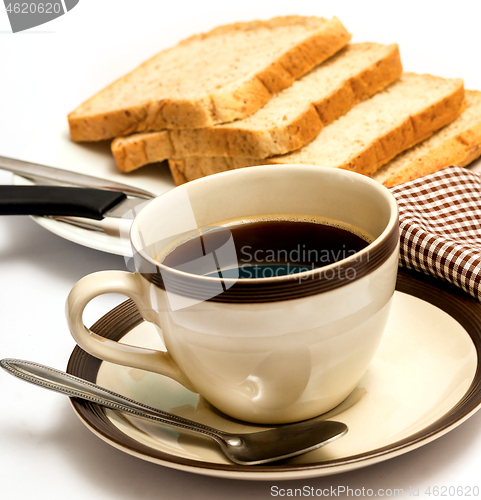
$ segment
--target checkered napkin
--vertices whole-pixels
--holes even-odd
[[[435,173],[392,188],[391,191],[397,200],[400,214],[400,265],[445,279],[459,287],[481,301],[481,175],[458,167],[449,167]]]

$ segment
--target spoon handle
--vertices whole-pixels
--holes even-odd
[[[225,440],[229,435],[207,426],[143,404],[125,397],[107,389],[67,373],[33,362],[15,359],[0,359],[0,366],[12,375],[31,383],[66,395],[70,397],[76,397],[93,402],[112,409],[159,422],[171,426],[206,435],[218,442]]]

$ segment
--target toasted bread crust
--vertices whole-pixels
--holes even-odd
[[[455,80],[456,85],[451,93],[414,115],[410,115],[399,125],[365,146],[363,150],[357,153],[355,157],[347,157],[344,161],[334,166],[367,175],[371,175],[380,167],[400,153],[424,140],[430,136],[437,130],[456,119],[463,109],[464,93],[464,88],[462,80]],[[315,156],[300,161],[295,152],[290,154],[260,160],[247,158],[197,157],[191,157],[180,160],[169,160],[169,165],[175,181],[189,181],[206,175],[243,167],[265,164],[276,164],[305,163],[316,164]]]
[[[461,84],[455,92],[441,101],[430,106],[420,114],[413,116],[396,129],[381,137],[367,148],[361,155],[346,162],[338,167],[370,176],[383,165],[403,151],[410,148],[431,136],[435,131],[451,122],[458,117],[461,112],[464,99],[464,88]]]
[[[169,132],[166,130],[150,133],[140,133],[124,138],[123,137],[114,139],[111,144],[111,150],[118,168],[123,172],[129,172],[147,164],[158,162],[170,157],[174,154],[174,149],[171,142]]]
[[[294,151],[316,137],[323,127],[348,111],[358,102],[372,95],[399,77],[403,71],[397,45],[385,46],[374,44],[356,44],[351,47],[355,55],[357,50],[374,51],[381,51],[376,62],[345,81],[329,95],[305,107],[295,120],[290,119],[270,126],[250,128],[243,126],[243,121],[200,129],[174,130],[132,135],[115,139],[112,144],[112,152],[120,170],[127,172],[146,164],[170,159],[180,159],[190,156],[225,156],[253,158],[265,158]],[[344,48],[335,58],[340,61],[348,48]],[[278,115],[282,118],[282,108]]]
[[[386,131],[381,135],[377,135],[374,140],[366,144],[361,148],[356,148],[354,153],[348,154],[344,160],[332,166],[349,170],[366,175],[370,175],[401,152],[426,139],[437,130],[454,120],[462,111],[464,99],[464,85],[461,79],[449,80],[450,90],[445,95],[416,113],[410,113],[395,127]],[[428,83],[435,80],[440,82],[444,79],[433,77],[429,75],[413,75],[406,73],[403,78],[383,91],[384,95],[391,95],[394,86],[402,86],[404,81],[408,82],[412,79],[426,79]],[[270,159],[274,163],[306,163],[307,158],[301,158],[297,151],[289,154]],[[308,156],[308,162],[316,164],[317,160],[314,153]],[[378,100],[378,95],[372,97],[372,101]]]
[[[316,104],[316,108],[324,126],[328,125],[346,113],[354,106],[361,101],[368,98],[391,83],[402,74],[402,66],[398,46],[394,44],[390,46],[391,50],[385,58],[378,60],[374,66],[367,68],[360,74],[346,81],[343,86],[330,96],[330,99]]]
[[[476,159],[481,155],[481,124],[476,127],[456,137],[451,139],[444,144],[432,151],[432,156],[420,159],[416,162],[414,162],[401,171],[394,174],[382,184],[389,188],[398,185],[438,171],[448,166],[455,165],[460,167],[464,167]]]
[[[178,44],[184,46],[191,42],[233,31],[251,30],[257,27],[272,28],[300,23],[306,24],[314,29],[316,22],[320,25],[315,32],[283,53],[261,70],[253,73],[249,71],[242,79],[198,98],[167,98],[130,103],[120,106],[104,106],[100,112],[94,108],[100,99],[108,103],[137,70],[124,76],[84,103],[68,116],[71,137],[75,141],[96,141],[148,130],[160,130],[164,128],[197,128],[208,127],[218,123],[224,123],[248,116],[265,104],[273,94],[291,85],[293,81],[338,51],[349,42],[350,35],[337,18],[327,21],[316,18],[304,18],[296,16],[290,16],[286,18],[276,18],[269,21],[257,21],[250,23],[238,23],[217,28],[208,33],[194,36]],[[138,69],[153,63],[155,57],[141,65]],[[175,51],[174,47],[163,52]]]
[[[435,134],[424,143],[420,144],[419,147],[402,154],[384,167],[385,173],[382,169],[372,177],[382,183],[387,187],[392,187],[410,181],[437,171],[452,165],[463,167],[468,165],[477,158],[481,156],[481,113],[476,113],[475,119],[467,119],[465,124],[464,112],[442,132],[449,136],[442,139],[440,143],[431,145],[434,141],[438,141],[439,134]],[[466,91],[466,98],[469,106],[473,100],[472,105],[481,111],[481,92],[475,91]]]
[[[290,151],[299,148],[317,136],[322,129],[323,125],[314,106],[309,106],[304,113],[281,130],[272,129],[261,132],[255,130],[243,129],[212,128],[194,129],[183,135],[183,131],[161,131],[152,133],[138,134],[129,137],[114,139],[111,148],[116,164],[121,171],[128,172],[146,164],[189,155],[183,155],[173,144],[190,144],[190,147],[198,145],[213,155],[219,155],[232,153],[233,156],[240,156],[261,158],[276,154],[276,145],[279,149],[279,153],[286,149]]]

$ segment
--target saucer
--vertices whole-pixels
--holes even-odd
[[[72,404],[79,417],[92,432],[111,445],[127,453],[164,466],[205,475],[230,478],[263,480],[308,478],[344,472],[377,463],[400,455],[424,445],[450,431],[477,411],[481,404],[481,304],[451,285],[417,273],[400,271],[388,325],[375,358],[358,386],[344,402],[322,417],[345,422],[350,429],[346,436],[324,447],[298,457],[271,465],[257,466],[241,466],[230,463],[220,451],[216,444],[202,437],[184,434],[145,420],[119,414],[93,403],[72,399]],[[76,347],[71,357],[66,371],[144,403],[229,432],[251,432],[262,427],[233,420],[219,412],[201,397],[163,376],[98,360]],[[91,329],[106,337],[152,348],[163,348],[155,327],[143,321],[132,302],[128,300],[105,315]]]

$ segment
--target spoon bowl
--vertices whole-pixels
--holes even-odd
[[[0,366],[12,375],[26,381],[71,397],[81,398],[121,412],[152,420],[181,430],[206,436],[216,441],[227,458],[238,465],[260,465],[296,456],[311,451],[327,444],[343,436],[349,430],[344,423],[316,418],[296,423],[279,426],[266,430],[240,434],[228,433],[143,404],[87,381],[64,372],[33,362],[14,359],[4,359],[0,361]]]

